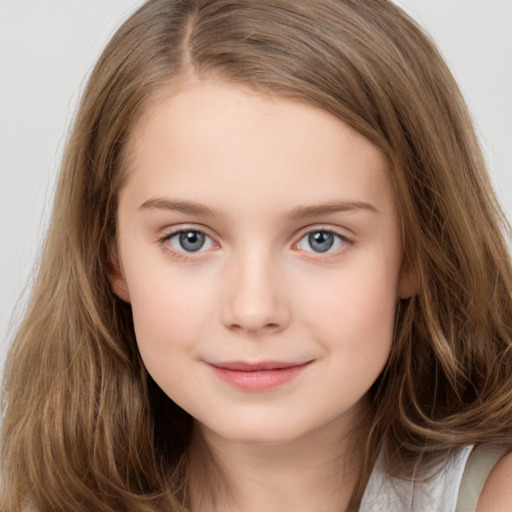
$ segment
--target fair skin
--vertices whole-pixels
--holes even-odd
[[[128,178],[119,198],[118,245],[121,272],[112,280],[117,294],[132,305],[135,329],[141,355],[152,377],[167,394],[196,419],[196,432],[208,447],[228,483],[230,504],[238,511],[343,510],[352,490],[358,461],[347,454],[347,438],[365,411],[364,396],[385,365],[391,346],[396,300],[409,294],[408,281],[400,278],[401,249],[393,196],[383,155],[368,141],[333,116],[311,106],[262,96],[253,91],[214,81],[191,81],[156,100],[133,134]],[[213,366],[231,362],[251,364],[273,362],[298,368],[288,381],[276,384],[265,372],[246,373],[248,381],[241,385],[221,378]],[[216,511],[228,510],[228,503],[216,503]],[[191,242],[180,240],[179,231],[191,237]],[[191,450],[193,483],[194,445]]]
[[[352,492],[360,460],[351,453],[351,436],[366,410],[365,395],[385,365],[391,346],[396,302],[413,294],[412,278],[401,274],[401,249],[395,205],[384,157],[377,148],[338,119],[314,107],[287,100],[272,98],[220,81],[188,79],[157,97],[131,136],[127,179],[119,196],[117,251],[120,267],[111,277],[115,294],[132,305],[135,330],[140,352],[148,371],[163,391],[196,419],[190,454],[190,493],[192,511],[344,511]],[[224,480],[225,490],[210,502],[201,473],[206,446]]]
[[[488,478],[478,501],[477,512],[508,512],[512,510],[512,453],[508,453],[495,465]]]

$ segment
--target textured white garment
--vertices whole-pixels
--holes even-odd
[[[468,458],[472,450],[473,446],[465,446],[447,458],[438,465],[429,471],[429,476],[425,476],[419,480],[409,481],[391,477],[384,471],[382,453],[379,457],[370,478],[361,503],[360,512],[455,512],[460,485]]]

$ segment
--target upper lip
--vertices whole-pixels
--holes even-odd
[[[273,370],[282,369],[305,365],[312,361],[298,362],[268,361],[249,362],[243,361],[229,361],[225,362],[210,362],[210,364],[215,367],[229,370],[242,371],[250,372],[250,371]]]

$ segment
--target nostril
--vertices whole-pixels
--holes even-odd
[[[274,331],[280,329],[280,323],[269,323],[261,325],[262,324],[254,324],[252,325],[248,323],[242,325],[238,323],[231,323],[230,328],[234,331],[256,332],[261,331]]]

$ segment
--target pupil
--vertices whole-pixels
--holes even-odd
[[[195,231],[185,232],[181,233],[179,238],[180,240],[180,244],[186,251],[193,252],[198,251],[204,245],[205,239],[205,235],[199,232]]]
[[[330,249],[333,245],[334,241],[334,237],[331,233],[323,232],[317,232],[315,233],[311,233],[308,238],[309,243],[312,249],[317,252],[325,252]]]

